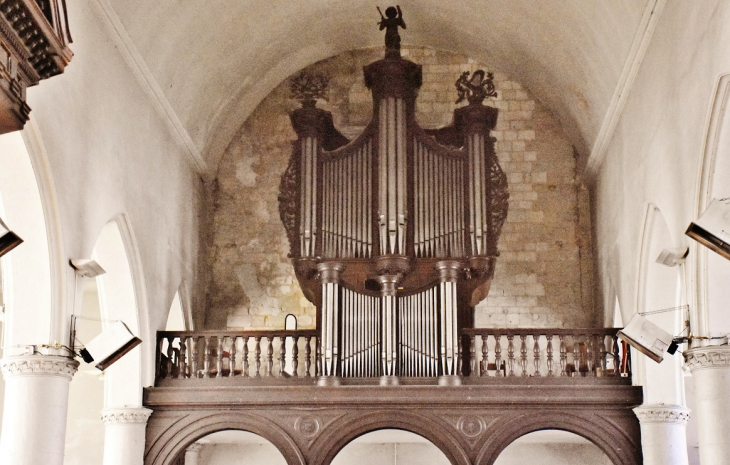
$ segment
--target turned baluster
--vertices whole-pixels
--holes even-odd
[[[547,349],[546,347],[547,355],[547,365],[548,371],[547,376],[552,377],[553,375],[553,342],[552,344],[553,335],[548,333],[547,338]]]
[[[514,369],[514,350],[513,335],[509,334],[507,337],[508,341],[508,360],[509,376],[515,376]]]
[[[461,338],[457,338],[458,349],[457,352],[457,375],[459,376],[463,376],[463,346]]]
[[[540,370],[541,370],[540,348],[539,341],[539,334],[535,334],[533,337],[534,344],[533,349],[534,365],[535,371],[534,376],[541,376]]]
[[[231,339],[230,357],[229,364],[229,377],[235,376],[236,359],[237,347],[237,336],[232,336]]]
[[[286,357],[286,337],[281,335],[280,339],[279,362],[279,369],[280,367],[279,375],[280,377],[284,376],[285,371]]]
[[[471,335],[470,340],[470,376],[478,376],[478,374],[475,374],[476,370],[476,340],[475,335]]]
[[[173,377],[173,369],[172,371],[173,363],[173,355],[172,338],[168,336],[167,341],[167,357],[165,370],[166,372],[166,377]]]
[[[305,339],[305,358],[304,365],[305,377],[311,377],[311,336],[307,336]]]
[[[567,376],[566,370],[567,366],[567,350],[565,342],[565,335],[559,335],[560,345],[559,349],[560,353],[560,361],[561,371],[560,376]]]
[[[299,336],[293,336],[292,357],[292,370],[291,377],[298,377],[298,353],[299,351],[298,346]]]
[[[255,339],[255,355],[254,353],[255,361],[255,377],[259,378],[261,375],[260,371],[261,365],[261,336],[257,336]]]
[[[187,338],[183,336],[180,338],[180,342],[179,369],[179,375],[183,378],[187,378],[187,373],[186,356],[187,358],[186,344],[185,342]]]
[[[249,337],[244,335],[243,340],[243,344],[242,349],[243,347],[242,360],[242,377],[249,377],[249,349],[248,345]]]
[[[605,336],[602,335],[598,335],[599,360],[601,370],[605,375],[607,368],[607,354],[606,347]]]
[[[205,335],[204,339],[205,343],[204,348],[204,377],[206,378],[210,376],[210,357],[211,353],[210,342],[210,337]]]
[[[527,376],[527,347],[526,340],[527,334],[520,334],[521,342],[520,351],[521,357],[520,361],[521,373],[522,378]]]
[[[268,377],[272,376],[273,366],[273,337],[269,336],[267,338],[268,344],[267,351],[267,355],[266,376]]]
[[[593,373],[595,376],[595,372],[593,371],[595,359],[594,361],[594,356],[593,337],[589,333],[586,340],[586,362],[588,373]]]
[[[217,348],[216,367],[217,371],[216,376],[217,378],[222,377],[223,365],[223,341],[224,337],[218,335],[217,340]]]
[[[480,363],[480,376],[488,376],[488,336],[483,334],[481,337],[482,343],[482,357]]]
[[[504,374],[501,368],[501,334],[495,334],[495,361],[496,371],[495,376],[500,377],[504,375]]]
[[[573,356],[574,376],[580,376],[580,344],[577,335],[573,335]]]
[[[611,337],[613,345],[613,353],[614,361],[613,359],[614,369],[614,376],[621,377],[620,369],[621,371],[621,361],[619,349],[619,345],[618,338],[614,335]]]
[[[321,376],[322,371],[321,350],[320,345],[320,341],[315,340],[316,345],[315,348],[315,376],[317,377]]]
[[[198,338],[199,337],[195,336],[191,338],[191,346],[192,351],[191,364],[191,377],[198,378],[198,354],[199,356],[198,347]]]

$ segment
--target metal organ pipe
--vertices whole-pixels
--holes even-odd
[[[317,139],[310,136],[306,136],[301,139],[301,175],[300,239],[301,255],[303,256],[310,257],[315,255],[314,249],[316,241],[317,209],[317,158],[319,147]]]

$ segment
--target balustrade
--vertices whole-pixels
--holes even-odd
[[[470,378],[489,377],[630,377],[629,365],[622,362],[621,357],[626,357],[625,352],[621,349],[616,336],[619,328],[573,329],[557,329],[478,328],[462,330],[470,345],[471,367]],[[559,370],[556,370],[554,348],[559,346]],[[506,341],[507,347],[507,359],[503,359],[502,348]]]
[[[312,346],[317,344],[317,330],[282,330],[280,331],[205,331],[191,332],[169,331],[159,332],[157,340],[157,379],[214,378],[265,378],[313,377],[319,375],[311,369],[317,365],[312,362]],[[274,363],[275,357],[278,363]]]

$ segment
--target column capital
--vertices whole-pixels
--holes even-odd
[[[685,351],[684,354],[685,362],[692,373],[699,370],[706,369],[730,369],[730,346],[724,345],[722,346],[709,346],[693,348]]]
[[[5,379],[13,377],[33,376],[38,377],[59,377],[71,381],[79,366],[79,362],[69,357],[54,355],[26,355],[6,357],[0,360],[0,368]]]
[[[643,405],[633,409],[634,412],[641,424],[652,423],[663,423],[686,424],[690,417],[691,410],[685,407],[677,405],[659,404],[654,405]]]
[[[115,424],[146,424],[153,411],[149,409],[138,407],[140,408],[110,408],[102,410],[101,414],[101,418],[104,424],[108,425]]]

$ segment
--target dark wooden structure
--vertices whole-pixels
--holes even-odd
[[[37,84],[42,80],[63,72],[73,55],[68,46],[71,42],[66,9],[65,0],[0,0],[0,134],[22,129],[29,116],[30,109],[26,103],[26,89]]]
[[[418,127],[414,117],[415,96],[421,83],[421,67],[400,57],[398,29],[406,27],[399,10],[390,7],[380,25],[387,32],[385,58],[365,67],[365,83],[373,91],[374,119],[353,143],[336,131],[331,114],[315,107],[315,99],[323,94],[327,79],[320,76],[298,76],[291,85],[303,105],[290,116],[299,139],[281,184],[280,212],[289,237],[296,275],[307,298],[318,307],[316,330],[158,332],[155,387],[144,389],[144,405],[154,410],[147,424],[145,465],[176,465],[192,442],[218,430],[239,429],[256,433],[273,443],[290,464],[328,465],[348,442],[374,429],[399,428],[421,435],[440,448],[453,464],[491,464],[512,441],[534,430],[557,429],[573,432],[594,442],[617,465],[639,465],[642,460],[638,420],[631,409],[642,403],[642,388],[631,385],[631,373],[621,371],[626,353],[616,341],[617,328],[473,328],[473,308],[488,292],[498,254],[497,244],[507,212],[507,182],[496,157],[490,132],[496,124],[497,110],[481,103],[495,92],[489,73],[463,74],[457,82],[459,100],[468,99],[470,104],[456,110],[452,127],[427,132]]]
[[[421,67],[392,50],[399,41],[392,38],[385,57],[364,68],[365,83],[373,95],[373,120],[356,140],[349,143],[334,127],[331,114],[315,107],[315,98],[323,93],[326,78],[301,76],[291,86],[303,105],[290,116],[299,138],[281,183],[280,212],[289,237],[296,275],[307,298],[317,306],[317,326],[320,331],[319,361],[325,377],[383,376],[386,382],[397,382],[397,376],[457,376],[468,355],[460,343],[460,330],[474,326],[474,306],[487,296],[498,252],[497,244],[508,207],[507,181],[494,152],[494,139],[489,135],[498,118],[498,110],[483,104],[485,97],[496,95],[489,75],[480,70],[469,80],[463,75],[456,84],[463,98],[468,96],[469,104],[455,111],[453,127],[427,133],[415,122],[415,101],[421,82]]]

